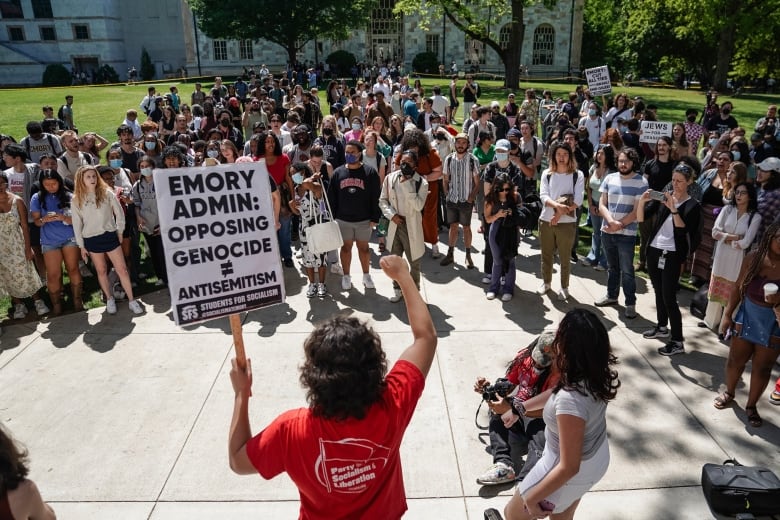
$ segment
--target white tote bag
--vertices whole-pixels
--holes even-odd
[[[321,212],[317,211],[315,217],[315,224],[309,227],[306,232],[308,247],[311,252],[315,255],[325,254],[330,251],[340,249],[344,243],[339,226],[333,217],[328,198],[326,193],[323,194],[331,221],[323,222],[323,216]],[[311,207],[317,207],[313,197],[310,191],[309,195],[311,203]]]

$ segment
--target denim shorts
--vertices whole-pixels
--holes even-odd
[[[43,253],[68,247],[78,247],[75,237],[72,237],[60,243],[52,244],[41,244],[41,248]]]

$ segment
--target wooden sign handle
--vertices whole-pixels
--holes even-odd
[[[229,315],[229,320],[231,328],[237,363],[242,370],[246,369],[247,365],[246,355],[244,345],[242,333],[242,326],[239,313]]]

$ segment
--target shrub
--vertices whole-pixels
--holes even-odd
[[[107,64],[103,64],[98,70],[96,74],[96,83],[107,83],[111,84],[115,83],[119,83],[119,78],[118,74],[114,68]]]
[[[143,46],[141,56],[140,65],[140,69],[139,73],[142,81],[146,81],[154,79],[155,75],[155,68],[152,62],[149,54],[147,50]]]
[[[350,70],[357,62],[355,55],[347,51],[339,50],[332,53],[327,57],[326,62],[331,66],[331,73],[333,77],[346,76],[350,74]]]
[[[429,52],[424,52],[416,55],[412,62],[413,70],[417,72],[433,74],[438,72],[439,59],[435,53]]]
[[[72,81],[71,74],[66,67],[60,64],[51,64],[46,67],[42,77],[42,86],[66,86],[71,85]]]

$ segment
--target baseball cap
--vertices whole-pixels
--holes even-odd
[[[552,353],[552,347],[555,337],[555,333],[551,331],[545,331],[536,339],[531,355],[536,364],[541,367],[549,367],[552,363],[553,354]]]
[[[469,141],[469,138],[467,134],[462,132],[457,134],[456,134],[454,138],[455,140],[462,139]]]
[[[522,137],[522,133],[517,129],[515,128],[511,128],[507,133],[507,137]]]
[[[500,107],[500,105],[498,101],[492,101],[490,105],[491,108],[496,108]]]
[[[508,151],[511,147],[511,145],[509,141],[505,139],[501,139],[496,142],[495,148],[496,150],[500,149]]]
[[[765,171],[771,171],[780,172],[780,158],[774,157],[770,157],[759,163],[756,165],[758,169]]]

